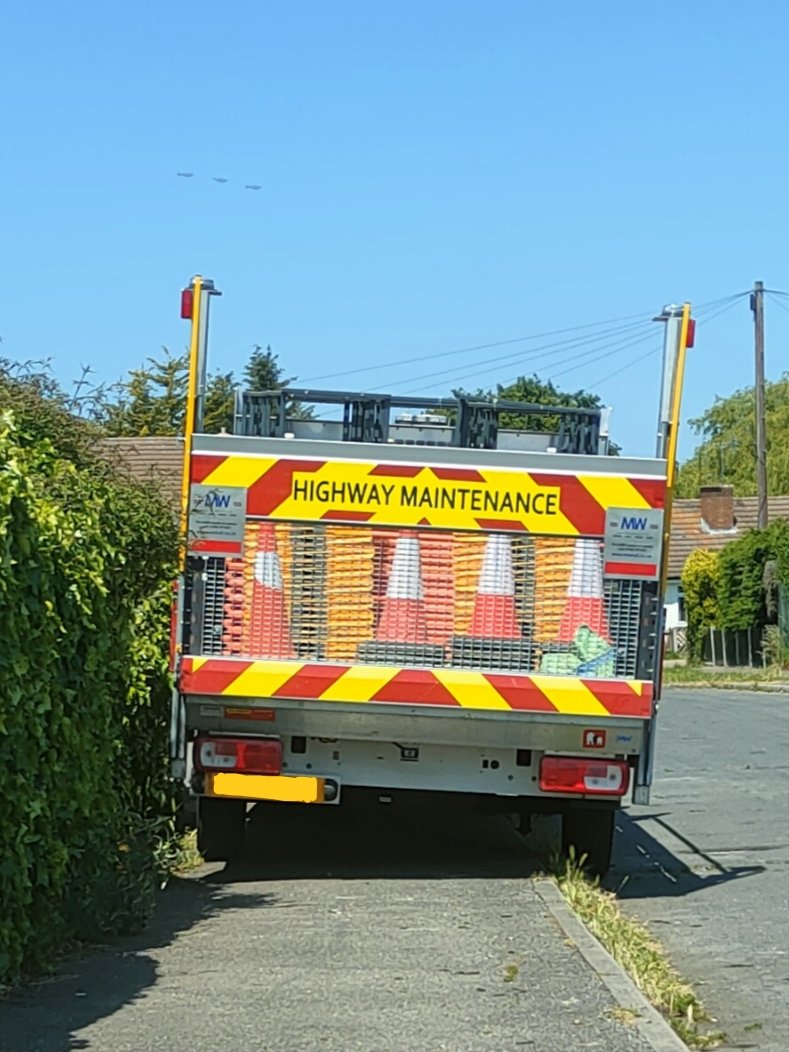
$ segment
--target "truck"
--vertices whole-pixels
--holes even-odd
[[[248,809],[258,802],[335,808],[355,792],[373,793],[385,805],[412,794],[459,794],[519,818],[525,828],[535,814],[560,814],[563,846],[600,874],[610,866],[616,813],[629,794],[641,804],[649,801],[659,696],[665,560],[684,359],[694,331],[689,305],[663,309],[665,353],[655,458],[611,455],[607,410],[566,408],[470,398],[414,398],[356,391],[281,390],[237,393],[233,433],[207,434],[200,429],[212,282],[198,276],[183,293],[182,312],[193,326],[182,501],[183,555],[174,613],[172,740],[173,771],[196,801],[198,846],[207,860],[229,860],[242,852]],[[307,403],[320,411],[298,412]]]

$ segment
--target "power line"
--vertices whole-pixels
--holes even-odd
[[[629,325],[604,331],[598,334],[559,341],[534,348],[528,351],[489,358],[472,375],[488,372],[492,365],[513,364],[527,360],[534,361],[552,357],[572,348],[599,343],[628,332],[628,334],[651,325],[651,321],[643,321]],[[412,383],[417,381],[453,375],[455,371],[454,367],[416,376],[411,376],[404,380],[392,382],[388,386],[400,386],[405,383]]]
[[[649,351],[602,378],[593,382],[590,386],[596,387],[629,369],[657,353],[663,348],[661,343]],[[735,303],[750,293],[742,293],[719,309],[709,314],[709,307],[700,309],[696,317],[699,327],[713,320],[733,307]],[[698,317],[703,310],[707,311],[706,316]]]
[[[735,306],[736,302],[742,299],[746,296],[750,295],[750,291],[740,294],[734,299],[728,303],[711,313],[707,313],[706,316],[699,318],[699,325],[704,325],[725,313],[733,307]]]
[[[553,362],[551,366],[551,380],[575,371],[580,366],[593,365],[612,356],[644,343],[651,338],[653,332],[651,321],[646,324],[650,331],[633,339],[634,332],[610,346],[602,353],[598,354],[596,348]],[[736,303],[750,293],[744,292],[721,298],[701,305],[695,315],[701,325],[732,308]],[[455,377],[452,386],[485,374],[489,370],[487,364],[483,368]],[[416,394],[426,390],[426,386],[407,391],[407,394]],[[501,385],[505,387],[516,381],[518,377],[512,377]],[[570,367],[555,372],[555,367],[565,365]],[[630,327],[636,329],[644,327],[644,325]]]
[[[649,311],[592,322],[513,338],[458,348],[452,350],[397,359],[382,363],[378,363],[306,378],[300,382],[306,385],[325,380],[344,377],[417,363],[472,353],[565,334],[638,319],[643,323],[651,320],[655,312]],[[702,305],[699,310],[748,294],[748,291],[719,298]]]
[[[435,380],[441,377],[452,377],[446,384],[452,389],[465,381],[484,376],[491,371],[493,365],[512,364],[528,360],[530,365],[541,362],[541,369],[546,367],[545,359],[552,359],[568,350],[582,346],[589,348],[576,354],[550,362],[551,380],[585,366],[591,365],[644,343],[651,338],[654,315],[650,314],[648,321],[640,314],[641,320],[601,332],[579,336],[534,348],[528,351],[499,356],[487,360],[485,364],[459,376],[450,368],[386,384],[391,389],[421,380]],[[751,292],[746,290],[703,303],[695,310],[695,318],[702,324],[725,312]],[[427,391],[436,384],[430,382],[402,393],[407,397]],[[602,353],[598,353],[599,348],[589,346],[610,340],[613,336],[620,336]],[[437,355],[425,356],[406,361],[422,361],[462,352],[441,352]],[[524,337],[514,341],[503,341],[466,350],[481,349],[529,339]],[[613,374],[623,371],[655,352],[650,351]],[[582,326],[575,326],[555,333],[592,328],[595,323]],[[357,373],[380,367],[366,367],[351,371]],[[501,385],[505,387],[517,380],[517,375]],[[326,410],[317,415],[318,420],[332,411]],[[557,372],[555,367],[570,366]],[[644,330],[644,334],[636,337],[639,330]]]
[[[629,336],[619,342],[600,355],[597,348],[592,348],[551,363],[551,378],[562,375],[567,372],[577,368],[581,365],[589,365],[617,353],[621,353],[633,346],[637,346],[652,336],[651,326],[649,331],[634,339]],[[464,381],[485,375],[489,370],[488,365],[480,369],[455,377],[451,386],[455,387]],[[570,363],[574,363],[570,368],[559,372],[554,371],[556,367],[566,365]],[[406,392],[410,394],[415,394],[425,390],[432,384]],[[517,380],[517,376],[509,379],[500,385],[505,387]]]
[[[448,351],[420,355],[410,358],[392,360],[387,362],[331,373],[305,379],[303,383],[311,383],[378,370],[444,358],[516,344],[596,327],[620,321],[628,321],[634,318],[639,318],[643,321],[647,320],[644,314],[626,316],[570,327],[460,348]]]
[[[590,387],[596,387],[629,369],[650,357],[660,352],[662,348],[662,344],[658,344],[642,355],[632,360],[623,366],[602,378],[592,383]]]
[[[772,302],[780,308],[789,314],[789,307],[779,299],[776,296],[776,295],[769,290],[764,290],[769,297]]]
[[[626,328],[637,329],[648,328],[649,332],[634,339],[630,339],[636,332],[632,332],[625,338],[615,342],[599,355],[596,348],[573,355],[551,363],[551,374],[552,378],[564,375],[578,367],[578,364],[590,365],[643,343],[651,337],[653,331],[652,326],[653,322],[651,321],[635,326],[623,327],[622,331]],[[725,297],[700,307],[697,316],[705,320],[709,319],[703,315],[714,316],[709,314],[717,304],[723,303],[716,313],[721,313],[731,307],[747,293],[743,293],[730,297]],[[486,363],[485,367],[455,378],[455,384],[468,379],[472,379],[489,371],[488,367],[490,363]],[[557,372],[553,371],[554,367],[567,365],[575,362],[570,368]],[[532,363],[540,357],[553,357],[556,352],[552,351],[550,355],[538,355],[531,359]],[[514,377],[501,385],[506,386],[515,381],[518,377]],[[425,387],[407,392],[411,394],[423,391]],[[610,334],[606,333],[601,339],[608,339]],[[414,379],[423,379],[436,374],[429,374],[428,377],[420,377]],[[508,356],[508,360],[512,361],[513,356]]]
[[[455,367],[436,371],[416,377],[410,376],[404,380],[388,382],[385,386],[391,389],[422,380],[436,380],[443,377],[455,377],[454,383],[490,372],[494,366],[498,368],[504,363],[513,365],[517,362],[528,358],[531,364],[546,358],[553,358],[558,354],[576,347],[598,343],[609,340],[614,336],[628,333],[624,340],[629,345],[630,340],[635,331],[651,327],[651,321],[641,321],[605,331],[599,334],[576,337],[535,348],[526,353],[520,352],[489,359],[481,366],[457,379]],[[597,353],[598,348],[593,347],[576,355],[559,360],[558,365]],[[435,382],[402,393],[407,396],[423,391],[435,386]],[[331,410],[325,410],[316,417],[320,419],[328,414]]]

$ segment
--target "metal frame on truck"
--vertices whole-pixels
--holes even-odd
[[[557,811],[563,815],[564,839],[601,872],[610,862],[614,814],[632,784],[635,800],[648,800],[658,697],[665,555],[684,354],[692,335],[689,307],[666,309],[666,364],[656,459],[609,457],[606,412],[445,398],[434,402],[359,392],[279,391],[239,395],[234,435],[200,433],[210,283],[196,278],[184,299],[193,326],[190,428],[185,439],[183,562],[176,617],[176,683],[172,726],[174,771],[198,798],[200,847],[208,857],[227,858],[240,851],[248,802],[338,804],[349,789],[376,790],[384,799],[409,791],[465,793],[512,812]],[[529,430],[529,419],[550,414],[554,432]],[[320,404],[321,418],[304,418],[299,403]]]

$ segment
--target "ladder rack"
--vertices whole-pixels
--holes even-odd
[[[608,454],[608,409],[547,406],[506,400],[470,398],[427,398],[375,393],[311,390],[287,387],[279,390],[256,392],[237,391],[234,421],[234,434],[247,437],[328,439],[349,442],[402,444],[483,449],[507,449],[579,454]],[[338,419],[309,418],[297,412],[299,404],[338,406]],[[522,417],[517,426],[502,427],[499,419],[503,413]],[[549,418],[553,425],[552,430],[539,430],[534,426],[538,418]]]

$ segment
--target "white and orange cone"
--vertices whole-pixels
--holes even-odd
[[[502,534],[492,534],[487,541],[469,633],[473,637],[483,637],[497,639],[521,639],[522,634],[517,614],[515,598],[515,585],[510,537]]]
[[[444,646],[429,643],[419,538],[416,534],[404,532],[397,538],[374,640],[362,642],[358,650],[359,659],[366,662],[390,664],[418,664],[433,667],[445,664],[446,652]]]
[[[601,546],[599,540],[580,538],[575,541],[575,547],[567,600],[559,631],[558,642],[571,643],[580,627],[585,626],[606,640],[610,641],[604,605]]]
[[[397,540],[395,551],[376,635],[377,643],[387,643],[423,644],[427,642],[427,630],[421,569],[420,546],[418,537],[413,535],[401,535]]]
[[[262,523],[259,530],[253,569],[252,597],[250,620],[250,651],[253,656],[265,658],[291,658],[295,657],[286,607],[281,568],[276,546],[276,536],[273,523]]]

